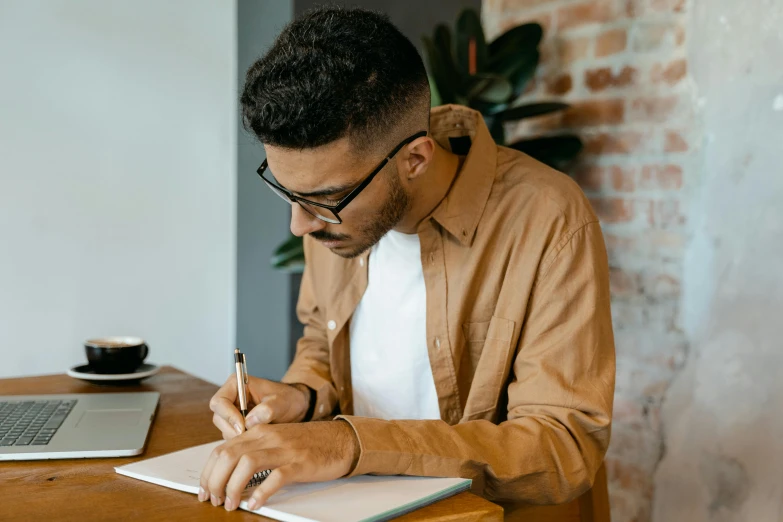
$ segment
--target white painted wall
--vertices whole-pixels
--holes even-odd
[[[173,365],[209,380],[222,382],[228,374],[235,335],[236,217],[236,6],[234,1],[192,0],[74,1],[11,1],[0,2],[0,283],[0,377],[61,372],[85,359],[81,342],[88,337],[114,334],[144,336],[152,347],[149,361]]]
[[[666,432],[664,457],[656,474],[653,520],[663,522],[783,521],[783,378],[783,170],[780,151],[783,144],[783,4],[778,0],[696,0],[692,5],[688,66],[694,79],[698,100],[698,116],[704,132],[702,178],[690,206],[689,222],[694,226],[685,261],[683,321],[691,346],[687,363],[666,397],[661,417]]]

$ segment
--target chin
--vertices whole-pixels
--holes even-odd
[[[331,252],[341,257],[348,259],[352,259],[358,257],[364,253],[369,249],[366,247],[359,247],[348,245],[340,246],[330,248]]]

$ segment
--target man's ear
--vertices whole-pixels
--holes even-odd
[[[435,144],[432,138],[425,136],[415,140],[405,148],[405,153],[397,156],[398,165],[398,170],[408,173],[406,177],[410,182],[417,178],[427,171],[429,165],[433,158],[435,151]]]

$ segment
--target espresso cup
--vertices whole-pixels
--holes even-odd
[[[136,337],[103,337],[87,340],[84,345],[89,366],[98,373],[113,374],[131,373],[140,366],[148,354],[148,347],[143,339]]]

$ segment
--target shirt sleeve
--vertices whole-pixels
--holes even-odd
[[[474,479],[473,490],[491,500],[552,504],[570,501],[590,489],[609,443],[614,386],[615,362],[606,253],[599,224],[591,221],[559,242],[548,264],[544,259],[528,306],[513,365],[513,375],[508,390],[507,420],[498,424],[483,420],[469,421],[452,426],[443,421],[390,421],[341,415],[354,429],[360,443],[360,458],[351,474],[391,474],[464,477]]]
[[[299,339],[294,360],[281,381],[288,384],[302,383],[316,392],[316,402],[312,420],[327,418],[331,415],[337,403],[337,393],[331,378],[328,340],[321,311],[318,306],[313,285],[311,263],[306,263],[297,304],[297,315],[300,321],[304,326],[304,336]],[[309,257],[309,241],[305,238],[304,242],[305,258]]]

